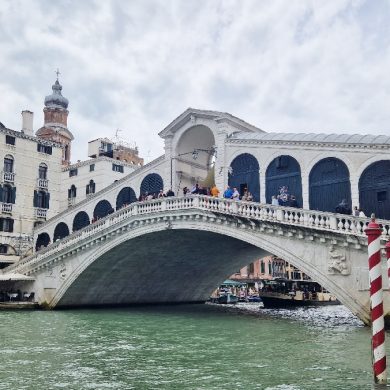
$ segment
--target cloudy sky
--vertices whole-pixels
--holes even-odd
[[[55,79],[55,68],[60,68],[63,93],[69,100],[69,127],[75,136],[73,161],[87,158],[87,140],[103,136],[114,137],[116,129],[121,129],[121,137],[136,143],[142,156],[149,160],[163,153],[163,144],[157,133],[189,107],[229,112],[267,131],[278,132],[330,132],[390,134],[390,0],[294,0],[222,0],[140,1],[0,0],[0,122],[12,129],[21,130],[21,110],[28,109],[35,112],[34,125],[36,131],[43,123],[43,101]]]

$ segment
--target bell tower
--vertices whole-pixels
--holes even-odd
[[[57,68],[56,75],[57,73],[57,78],[55,82],[52,86],[52,94],[45,97],[44,104],[44,125],[36,132],[36,136],[43,139],[56,142],[63,145],[63,150],[62,165],[70,165],[71,149],[71,143],[74,138],[73,134],[67,129],[67,121],[69,112],[67,108],[69,103],[67,98],[62,95],[62,86],[59,82],[58,77],[60,73]]]

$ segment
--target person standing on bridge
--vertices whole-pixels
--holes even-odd
[[[226,190],[224,191],[223,196],[226,199],[231,199],[233,195],[233,190],[229,187],[231,186],[227,186]]]
[[[212,197],[218,197],[220,192],[214,183],[210,191],[210,193]]]
[[[233,189],[232,199],[235,200],[240,200],[240,194],[235,186]]]

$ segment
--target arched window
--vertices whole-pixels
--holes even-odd
[[[107,200],[100,200],[96,205],[93,213],[94,219],[95,220],[102,218],[114,212],[114,210],[111,205]]]
[[[79,211],[74,218],[73,223],[73,231],[76,231],[81,229],[89,225],[90,224],[90,220],[88,214],[84,211]]]
[[[8,184],[4,184],[4,186],[0,189],[1,195],[1,201],[4,203],[10,203],[14,204],[15,203],[16,193],[16,187],[12,187],[12,186]]]
[[[77,193],[77,189],[76,189],[75,185],[72,185],[68,191],[68,197],[69,199],[76,198]]]
[[[229,187],[236,187],[242,197],[246,188],[252,193],[253,200],[259,203],[260,199],[259,165],[257,160],[252,154],[245,153],[238,156],[232,161],[228,179]]]
[[[69,235],[69,230],[68,226],[63,222],[60,222],[56,227],[54,231],[53,241],[57,241],[55,240],[61,239]]]
[[[121,190],[118,194],[116,201],[116,208],[117,210],[121,208],[125,205],[127,205],[133,202],[137,201],[136,195],[134,191],[131,187],[125,187],[121,189]]]
[[[309,199],[310,209],[315,210],[334,212],[339,203],[340,203],[344,198],[351,209],[351,188],[349,176],[349,171],[345,163],[339,159],[335,158],[325,158],[316,163],[316,164],[312,169],[309,176]]]
[[[140,188],[140,193],[143,194],[147,193],[150,194],[157,194],[164,188],[163,185],[163,181],[160,175],[159,175],[155,173],[151,173],[153,174],[148,174],[142,181]]]
[[[45,163],[41,163],[39,166],[39,168],[38,175],[39,179],[43,179],[46,180],[47,178],[47,174],[48,168],[46,164]]]
[[[41,233],[38,235],[35,247],[36,251],[37,251],[42,248],[48,246],[50,243],[50,239],[49,235],[45,232],[43,233]]]
[[[377,218],[386,219],[390,219],[390,160],[383,160],[374,163],[367,167],[362,174],[359,180],[359,200],[360,206],[366,215],[368,216],[374,213]]]
[[[287,187],[288,194],[295,197],[298,207],[302,207],[302,188],[301,171],[299,163],[293,157],[286,155],[282,155],[275,158],[269,165],[266,172],[266,203],[272,203],[272,196],[276,196],[279,195],[279,189],[284,186]]]
[[[86,185],[86,195],[93,194],[95,193],[95,183],[92,179],[91,181],[90,179],[89,184]]]
[[[14,160],[12,156],[10,155],[6,155],[4,159],[4,172],[9,173],[13,173],[14,171]]]

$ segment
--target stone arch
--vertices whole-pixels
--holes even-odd
[[[96,205],[93,212],[93,216],[95,220],[98,219],[104,218],[106,216],[113,213],[114,211],[109,201],[108,201],[104,199],[102,200],[100,200]]]
[[[134,191],[131,187],[125,187],[120,190],[120,191],[117,196],[116,201],[116,208],[117,210],[121,208],[125,205],[127,205],[137,201],[137,199],[136,195]]]
[[[69,229],[66,223],[62,222],[61,222],[57,224],[54,230],[53,240],[54,242],[60,239],[64,238],[70,234]]]
[[[90,223],[90,219],[88,215],[85,211],[79,211],[75,216],[73,220],[73,232],[77,231],[89,225]]]
[[[229,187],[236,187],[242,196],[243,192],[246,187],[253,195],[253,199],[256,203],[260,201],[260,192],[259,169],[259,164],[257,159],[251,154],[247,153],[243,153],[234,158],[230,165],[228,180]]]
[[[287,155],[280,155],[273,160],[268,166],[266,172],[266,202],[271,204],[272,196],[278,194],[280,187],[285,186],[288,188],[288,193],[295,196],[299,207],[302,207],[302,184],[301,169],[297,160],[291,156]]]
[[[309,176],[309,203],[310,209],[315,210],[334,212],[338,204],[344,199],[345,199],[351,208],[351,187],[349,170],[346,164],[340,159],[333,157],[329,157],[321,160],[316,163],[311,170]]]
[[[155,173],[150,173],[152,174],[149,174],[142,180],[140,188],[140,193],[144,195],[147,191],[148,194],[158,194],[160,190],[164,188],[163,184],[163,180],[161,176],[159,174]]]
[[[349,290],[340,284],[340,280],[337,275],[332,279],[332,275],[326,274],[321,266],[313,267],[313,257],[315,241],[309,243],[305,240],[298,240],[293,242],[277,235],[265,235],[254,234],[252,229],[238,229],[234,223],[222,226],[208,220],[194,220],[184,220],[180,228],[180,233],[188,229],[196,242],[200,242],[194,235],[197,231],[216,233],[215,237],[221,236],[242,241],[250,245],[252,252],[246,253],[246,257],[236,263],[235,260],[228,264],[224,260],[215,268],[215,264],[208,263],[207,274],[213,274],[209,269],[217,269],[222,264],[227,266],[224,277],[229,275],[256,259],[272,253],[297,267],[318,282],[333,294],[355,314],[365,321],[369,321],[369,310],[351,294]],[[59,288],[56,295],[50,303],[51,307],[55,306],[74,282],[88,267],[102,256],[124,243],[140,236],[147,236],[147,242],[153,245],[159,242],[171,241],[169,239],[154,240],[152,234],[162,231],[169,231],[173,234],[179,234],[175,230],[167,229],[165,223],[151,223],[145,233],[145,226],[139,226],[133,229],[127,230],[118,235],[111,235],[109,240],[105,241],[104,245],[89,249],[82,262],[77,262],[77,266],[69,276]],[[115,257],[122,265],[130,250],[124,249],[120,257],[116,258],[113,252],[109,255],[110,262]],[[319,254],[321,253],[327,255],[329,249],[327,245],[322,245],[321,250],[317,254],[317,261],[322,258],[326,265],[327,257]],[[362,257],[357,258],[355,251],[350,257],[357,261],[361,261]],[[241,258],[232,253],[228,256],[229,260]],[[114,279],[117,274],[117,268],[113,267],[111,274]],[[221,280],[214,280],[213,287],[223,280],[223,276]],[[162,264],[157,264],[156,274]],[[366,260],[365,252],[362,258]],[[101,269],[108,270],[103,265]],[[346,280],[350,286],[350,279]],[[123,290],[120,294],[123,298]],[[203,294],[203,300],[207,295]],[[251,261],[247,260],[252,256]]]
[[[184,187],[190,187],[197,182],[205,186],[209,186],[210,181],[215,182],[215,176],[213,168],[216,160],[215,137],[211,128],[203,124],[195,124],[187,128],[179,134],[176,142],[173,148],[171,176],[171,182],[177,192]]]
[[[36,241],[35,250],[37,251],[42,248],[48,246],[50,243],[50,237],[48,233],[44,232],[39,234]]]
[[[390,160],[382,160],[370,164],[363,172],[359,179],[359,202],[360,206],[367,216],[374,213],[377,218],[386,219],[390,219]]]

